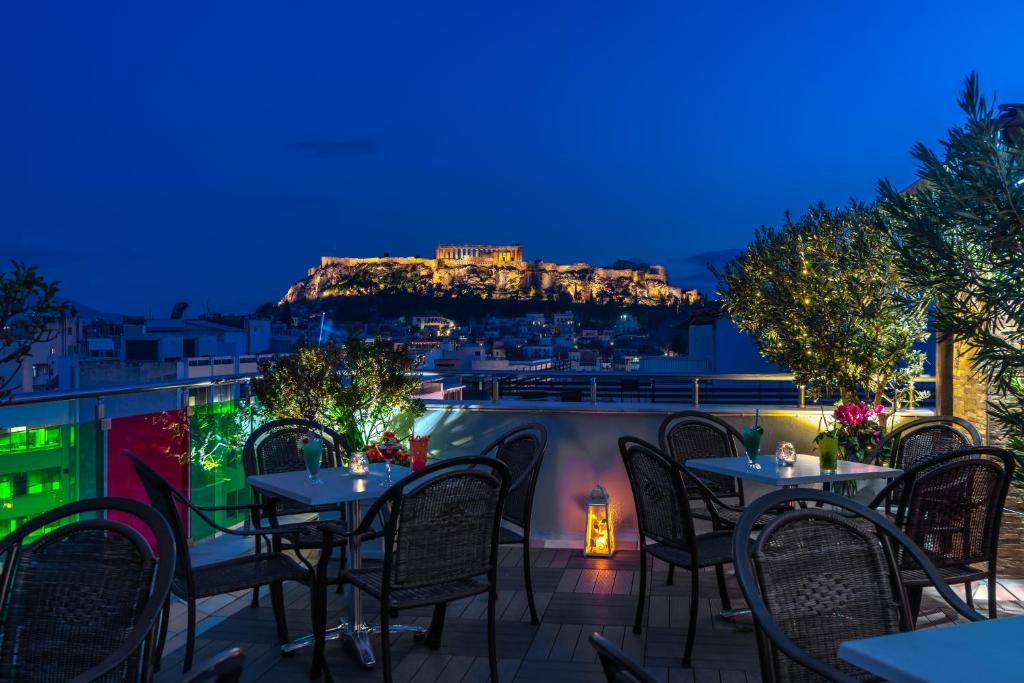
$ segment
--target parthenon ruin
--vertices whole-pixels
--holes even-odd
[[[517,263],[522,261],[522,249],[520,245],[497,246],[487,245],[474,245],[464,244],[460,245],[446,244],[439,244],[436,248],[436,260],[460,260],[491,263]]]

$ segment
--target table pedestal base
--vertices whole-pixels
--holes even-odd
[[[381,627],[377,624],[362,624],[353,629],[348,621],[344,621],[336,626],[327,630],[325,634],[325,641],[342,639],[352,647],[363,668],[370,669],[375,666],[376,660],[370,639],[370,635],[379,635]],[[427,635],[427,629],[418,625],[406,624],[391,624],[388,629],[391,634],[410,633],[421,637]],[[310,634],[296,639],[281,646],[281,652],[290,653],[302,648],[312,646],[314,642],[314,636]]]

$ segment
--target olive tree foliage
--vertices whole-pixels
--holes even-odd
[[[355,448],[361,449],[401,422],[413,419],[425,412],[424,404],[414,396],[420,387],[420,379],[414,372],[414,359],[410,358],[405,347],[382,339],[368,341],[350,336],[341,346],[333,342],[319,346],[299,344],[289,356],[260,362],[260,378],[254,381],[254,389],[262,411],[272,418],[303,418],[328,425],[344,434]]]
[[[59,334],[63,316],[70,310],[67,302],[58,300],[59,283],[47,281],[38,273],[38,267],[12,261],[10,271],[0,273],[0,404],[9,400],[21,371],[21,363],[29,354],[34,344],[54,339]]]
[[[958,102],[966,120],[950,129],[936,151],[919,142],[911,152],[919,164],[917,184],[909,191],[900,192],[887,179],[879,182],[881,212],[890,225],[906,277],[934,302],[934,325],[940,333],[960,342],[974,353],[974,362],[987,379],[998,397],[992,404],[993,413],[1006,431],[1010,447],[1024,454],[1024,105],[994,106],[981,94],[978,77],[973,73],[967,77]]]
[[[830,209],[819,203],[794,221],[787,213],[785,223],[777,229],[762,227],[743,253],[715,273],[718,280],[717,295],[733,322],[752,337],[764,358],[793,372],[797,384],[806,386],[814,399],[839,395],[844,402],[853,402],[861,397],[898,408],[914,396],[908,388],[922,369],[924,354],[912,346],[928,337],[925,307],[900,274],[899,258],[874,208],[852,202],[846,209]]]

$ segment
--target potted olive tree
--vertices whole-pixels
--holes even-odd
[[[274,418],[303,418],[325,424],[344,434],[355,449],[362,450],[389,431],[408,433],[411,422],[425,411],[424,403],[415,397],[421,383],[414,371],[414,361],[403,346],[381,339],[370,341],[350,337],[341,346],[332,342],[317,346],[301,344],[288,356],[260,363],[261,377],[254,381],[254,389],[263,412]]]

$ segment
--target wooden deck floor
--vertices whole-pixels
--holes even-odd
[[[522,554],[518,548],[502,548],[498,616],[498,646],[501,681],[567,682],[604,680],[594,652],[587,639],[591,632],[600,631],[639,661],[656,677],[666,682],[753,683],[760,681],[755,642],[748,624],[737,624],[721,619],[714,573],[702,573],[702,589],[692,670],[681,669],[680,661],[689,612],[689,577],[685,571],[677,571],[675,585],[665,585],[667,566],[655,563],[642,635],[634,635],[631,627],[637,600],[639,565],[637,552],[618,552],[612,561],[583,557],[579,551],[547,549],[533,551],[533,578],[542,624],[531,626],[523,587]],[[274,623],[268,599],[262,599],[260,608],[252,609],[248,592],[201,600],[197,661],[233,646],[241,647],[246,655],[245,681],[307,681],[310,661],[309,649],[282,658],[276,641]],[[441,650],[433,651],[406,634],[393,639],[395,681],[421,683],[487,680],[486,603],[482,596],[450,605]],[[327,645],[327,663],[334,680],[380,681],[380,670],[364,671],[337,640]],[[175,604],[160,681],[178,681],[183,653],[184,606]],[[296,584],[286,589],[290,635],[302,635],[310,630],[307,589]],[[1000,610],[1009,613],[1024,613],[1024,607],[1013,589],[1000,588]],[[921,622],[941,623],[949,620],[936,603],[926,599]],[[398,622],[429,624],[428,608],[401,614]],[[345,598],[330,591],[329,600],[331,620],[344,613]],[[729,590],[735,606],[743,604],[738,587],[730,575]],[[367,617],[375,613],[374,601],[366,599]],[[984,591],[977,592],[982,608]]]

